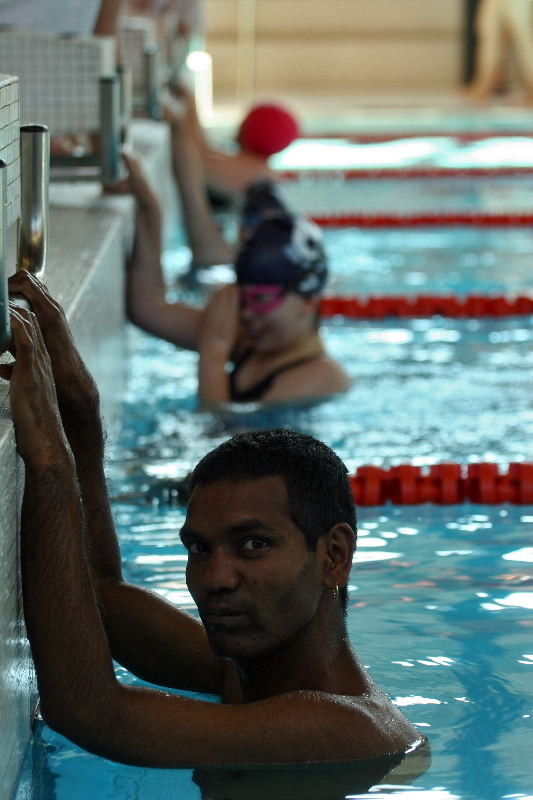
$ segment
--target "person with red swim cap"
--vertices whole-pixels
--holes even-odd
[[[237,137],[237,141],[241,149],[258,155],[267,158],[284,149],[294,141],[299,136],[299,129],[298,122],[290,111],[279,104],[271,103],[261,103],[251,108],[241,123]]]
[[[178,110],[171,99],[163,103],[166,119],[171,129],[173,156],[181,148],[184,137],[188,137],[195,143],[203,170],[205,183],[211,189],[223,195],[233,197],[241,195],[248,185],[260,179],[274,179],[274,174],[269,165],[269,158],[289,146],[300,134],[299,124],[293,113],[281,104],[273,102],[263,102],[255,105],[249,110],[240,124],[236,135],[237,151],[233,153],[221,151],[212,147],[205,134],[198,117],[194,97],[186,87],[181,86],[173,90],[185,108]]]

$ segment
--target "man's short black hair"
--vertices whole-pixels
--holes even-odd
[[[200,460],[190,477],[190,489],[219,480],[246,480],[278,475],[283,478],[287,489],[290,514],[293,522],[303,532],[310,550],[316,549],[319,538],[337,523],[348,523],[356,535],[356,510],[345,464],[327,445],[311,436],[288,429],[271,429],[242,433],[228,439]]]

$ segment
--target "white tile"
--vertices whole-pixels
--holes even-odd
[[[21,123],[37,122],[49,125],[52,135],[66,135],[72,133],[83,133],[99,129],[99,80],[102,75],[108,74],[114,63],[115,43],[112,38],[82,38],[66,39],[36,33],[8,32],[0,32],[0,70],[10,69],[20,78]]]

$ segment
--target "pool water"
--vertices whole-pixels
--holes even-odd
[[[531,267],[531,254],[533,250],[533,231],[529,228],[412,228],[375,230],[361,229],[325,229],[324,233],[329,256],[334,266],[329,289],[334,294],[355,294],[365,296],[372,294],[455,294],[461,296],[478,293],[501,295],[514,295],[533,290],[533,271]]]
[[[418,136],[396,137],[388,141],[358,142],[350,138],[324,138],[298,139],[282,152],[275,155],[272,160],[273,167],[279,171],[299,170],[332,172],[336,170],[379,169],[391,168],[400,169],[435,167],[453,170],[477,168],[514,167],[528,168],[533,166],[533,138],[518,134],[514,135],[492,137],[488,136],[475,141],[466,141],[455,135],[435,136]]]
[[[177,535],[185,514],[183,508],[147,499],[157,481],[183,476],[205,452],[234,432],[257,427],[290,426],[322,438],[343,457],[351,471],[361,464],[460,462],[491,460],[501,464],[532,459],[532,318],[518,317],[498,320],[425,319],[345,322],[333,319],[324,325],[325,342],[354,378],[353,388],[345,395],[310,407],[264,411],[252,406],[214,414],[196,411],[196,357],[130,327],[130,377],[119,441],[109,451],[108,475],[127,579],[157,591],[183,607],[194,610],[184,579],[186,555]],[[384,507],[359,509],[360,541],[349,588],[349,631],[355,647],[375,679],[431,741],[432,764],[426,772],[405,785],[396,777],[378,779],[369,797],[439,800],[504,800],[533,798],[533,770],[530,757],[532,725],[533,507],[464,505],[458,506]],[[530,257],[533,234],[526,230],[485,231],[444,229],[428,231],[327,231],[327,245],[332,265],[332,290],[360,294],[439,291],[515,293],[531,287]],[[197,800],[201,797],[250,798],[286,796],[273,788],[275,776],[265,771],[249,794],[242,794],[243,779],[224,789],[206,789],[211,779],[188,770],[156,770],[120,766],[88,754],[39,723],[17,800],[168,800]],[[188,256],[179,239],[165,260],[170,279],[182,270]],[[342,789],[332,787],[315,796],[325,799],[365,796],[356,780]],[[312,800],[311,789],[295,776],[287,797]],[[118,668],[122,681],[136,680],[123,669]]]
[[[388,788],[389,781],[371,791],[371,797],[401,796],[429,800],[500,800],[504,798],[530,798],[533,775],[529,753],[533,714],[531,690],[532,565],[533,508],[468,506],[389,507],[359,510],[360,540],[349,587],[349,632],[357,651],[375,679],[431,741],[432,766],[409,787]],[[43,726],[39,726],[32,756],[39,767],[41,794],[19,794],[25,800],[144,800],[199,800],[202,795],[191,770],[161,770],[126,767],[89,755]],[[166,598],[192,610],[194,606],[185,586],[185,552],[176,535],[185,515],[181,508],[120,503],[115,508],[127,579],[161,592]],[[298,800],[310,800],[310,794],[299,792],[297,783],[289,796]],[[123,681],[134,680],[122,669],[118,670]],[[340,796],[325,793],[316,797],[333,800]],[[348,791],[341,796],[360,797],[359,792]],[[233,794],[203,796],[232,798]],[[257,800],[257,791],[245,797]]]

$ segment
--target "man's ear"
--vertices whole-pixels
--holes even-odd
[[[327,587],[332,589],[344,587],[347,583],[351,569],[355,542],[355,533],[347,523],[337,523],[329,529],[323,538],[325,547],[324,564],[324,582]]]

